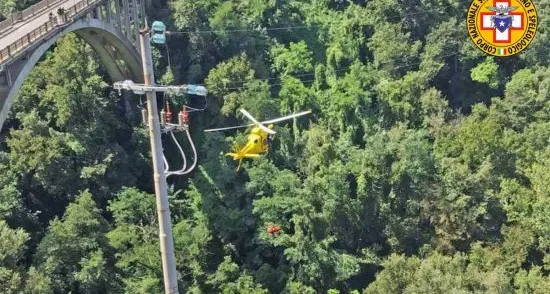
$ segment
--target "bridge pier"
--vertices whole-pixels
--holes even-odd
[[[135,47],[135,44],[132,39],[131,29],[130,24],[130,20],[129,5],[128,0],[122,0],[123,2],[124,15],[125,27],[125,32],[126,36],[134,45]]]
[[[111,5],[111,1],[109,0],[107,0],[105,5],[107,21],[108,23],[112,23],[112,16]]]
[[[21,71],[25,64],[28,59],[26,55],[24,57],[18,60],[16,60],[12,63],[10,65],[6,66],[4,71],[2,75],[4,79],[0,79],[1,80],[6,82],[4,82],[0,83],[0,85],[9,87],[10,88],[12,87],[17,77]]]
[[[102,20],[103,19],[102,14],[102,6],[100,5],[95,8],[95,18],[99,20]]]
[[[7,100],[10,89],[10,87],[5,85],[0,85],[0,105],[6,105]],[[0,121],[0,130],[3,123],[3,121]]]
[[[121,0],[114,0],[116,9],[116,13],[117,25],[118,25],[117,29],[122,32],[123,32],[122,20],[121,5]]]
[[[11,84],[11,79],[9,69],[8,67],[4,67],[0,73],[0,86],[4,86],[9,87]]]
[[[133,28],[135,40],[134,45],[138,48],[141,46],[138,46],[140,38],[140,28],[139,24],[138,11],[139,7],[137,2],[139,1],[137,0],[132,0],[132,5],[133,19]]]

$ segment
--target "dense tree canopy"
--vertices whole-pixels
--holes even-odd
[[[171,0],[154,2],[148,18],[163,20],[171,30],[186,33],[169,35],[168,45],[154,48],[155,75],[160,83],[204,83],[209,91],[206,111],[190,113],[191,133],[198,150],[198,165],[188,177],[170,177],[169,190],[180,293],[546,293],[550,287],[550,66],[547,50],[549,43],[550,0],[535,1],[540,22],[535,41],[521,54],[505,58],[488,57],[474,47],[465,30],[465,9],[470,1],[442,0],[313,1]],[[59,40],[34,69],[20,91],[0,138],[0,293],[161,293],[163,289],[156,206],[147,129],[128,112],[138,112],[139,96],[129,101],[117,95],[92,48],[73,34]],[[268,155],[244,162],[241,171],[225,154],[245,139],[245,130],[203,134],[205,128],[243,124],[240,107],[262,120],[310,108],[313,115],[276,125],[277,136]],[[158,97],[159,106],[169,100],[178,111],[183,104],[200,109],[205,103],[196,97]],[[25,0],[0,3],[0,16],[33,3]],[[165,153],[171,166],[180,164],[177,150],[166,136]],[[266,231],[269,225],[281,226],[281,234],[273,236]]]

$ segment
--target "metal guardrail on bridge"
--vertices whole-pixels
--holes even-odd
[[[51,32],[61,28],[59,24],[64,24],[70,22],[69,18],[70,18],[89,7],[92,6],[103,0],[82,0],[73,6],[67,9],[64,16],[65,20],[59,21],[58,17],[54,17],[48,21],[3,49],[0,50],[0,66],[11,57],[15,56],[18,53],[34,43],[34,42],[42,39]]]

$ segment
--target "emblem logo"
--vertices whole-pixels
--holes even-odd
[[[487,54],[500,57],[514,55],[519,53],[525,49],[531,43],[535,36],[538,24],[537,12],[532,0],[473,0],[468,9],[467,16],[467,27],[470,38],[477,47]]]

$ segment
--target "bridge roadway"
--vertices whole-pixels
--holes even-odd
[[[42,11],[26,20],[21,21],[13,24],[13,26],[2,31],[0,31],[0,50],[5,48],[27,34],[31,32],[45,23],[49,20],[49,13],[52,12],[54,16],[59,17],[56,11],[60,8],[64,8],[66,10],[71,7],[77,4],[81,0],[60,0],[53,4],[49,7],[47,7]]]

